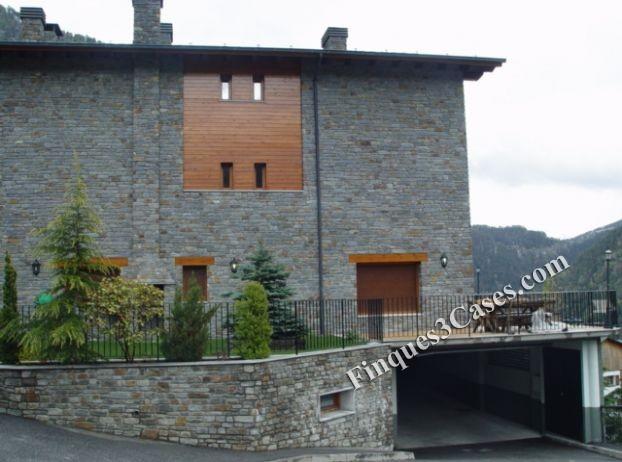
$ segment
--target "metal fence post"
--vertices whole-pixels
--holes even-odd
[[[298,330],[296,327],[296,333],[294,337],[295,350],[295,354],[298,355],[299,353],[299,346],[298,348],[299,340]],[[294,314],[295,324],[297,327],[298,323],[298,304],[295,300],[294,303]]]
[[[611,293],[612,317],[612,323],[614,327],[618,327],[618,317],[617,298],[617,294],[615,290],[611,292]]]
[[[342,349],[345,349],[346,345],[345,330],[345,320],[344,305],[344,301],[342,298],[341,303],[341,321],[342,341]]]
[[[226,302],[225,306],[226,308],[226,327],[227,331],[226,338],[227,358],[231,357],[231,333],[232,327],[230,318],[229,303],[230,302]]]

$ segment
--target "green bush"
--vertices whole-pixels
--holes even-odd
[[[260,359],[270,356],[270,341],[272,333],[268,312],[268,300],[266,292],[262,285],[257,282],[250,282],[245,287],[240,297],[235,303],[234,322],[234,351],[244,359]]]
[[[210,321],[218,307],[216,306],[206,311],[201,288],[194,277],[190,281],[187,296],[183,299],[180,290],[177,291],[174,304],[169,322],[169,330],[164,334],[163,353],[168,361],[196,361],[201,360],[208,345],[210,332]]]
[[[17,275],[8,252],[5,255],[3,294],[3,305],[0,311],[0,362],[4,363],[13,364],[19,362],[19,344],[23,335],[23,328],[18,310],[17,299],[17,290],[16,283]]]
[[[164,292],[150,285],[118,277],[104,279],[97,290],[95,290],[88,305],[89,324],[98,327],[100,331],[113,337],[119,344],[124,355],[126,361],[130,362],[134,360],[138,345],[148,336],[157,335],[161,330],[157,321],[164,316]]]

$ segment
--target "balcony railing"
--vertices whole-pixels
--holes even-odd
[[[617,301],[615,292],[588,291],[582,292],[531,293],[517,298],[477,321],[472,320],[467,310],[475,303],[480,303],[493,294],[432,295],[415,298],[400,298],[367,300],[347,299],[315,300],[295,300],[283,302],[271,309],[278,312],[280,320],[271,344],[273,354],[297,354],[303,352],[347,347],[377,342],[413,339],[437,327],[436,322],[440,317],[448,321],[453,309],[462,306],[466,309],[457,310],[455,318],[464,328],[452,330],[452,336],[480,336],[567,332],[608,328],[617,325]],[[206,310],[216,309],[210,323],[210,338],[204,353],[206,357],[219,358],[235,357],[234,314],[234,302],[209,302],[204,304]],[[162,347],[163,335],[169,327],[171,307],[167,306],[163,317],[152,320],[145,328],[144,336],[135,346],[136,359],[163,360]],[[123,359],[123,353],[119,343],[101,326],[89,328],[88,337],[91,348],[102,359]],[[27,322],[37,308],[30,306],[21,307],[22,319]]]
[[[581,292],[559,292],[518,294],[511,301],[505,300],[502,306],[495,306],[494,310],[477,320],[473,320],[473,314],[478,310],[470,308],[475,304],[486,310],[493,298],[493,294],[471,294],[422,296],[417,299],[390,299],[378,301],[382,304],[384,338],[410,338],[422,335],[434,328],[437,320],[442,318],[449,323],[453,311],[453,318],[462,328],[452,328],[452,335],[470,336],[565,332],[610,327],[617,325],[617,303],[615,291],[583,291]]]

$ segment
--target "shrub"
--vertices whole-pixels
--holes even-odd
[[[303,324],[296,318],[289,305],[285,301],[290,298],[293,292],[287,285],[289,274],[283,265],[275,262],[272,255],[260,244],[256,252],[249,257],[250,264],[240,267],[240,278],[245,281],[254,281],[260,283],[266,291],[269,307],[269,318],[273,331],[272,338],[276,340],[280,339],[299,338],[306,334],[306,330]]]
[[[0,362],[12,364],[19,362],[19,344],[23,335],[23,328],[18,310],[17,299],[17,290],[16,283],[17,275],[8,252],[5,255],[3,294],[3,305],[0,311]]]
[[[208,345],[210,321],[214,315],[218,307],[216,306],[206,311],[201,288],[193,276],[189,283],[188,292],[184,300],[180,291],[177,291],[168,329],[164,336],[163,349],[164,356],[170,361],[197,361],[202,359]]]
[[[91,325],[98,327],[103,332],[113,337],[119,344],[123,352],[125,360],[129,362],[134,361],[137,347],[148,336],[157,335],[160,331],[159,321],[164,315],[164,293],[153,286],[119,277],[105,278],[94,292],[89,303],[88,314]]]
[[[260,359],[270,356],[270,341],[272,333],[268,313],[268,300],[266,292],[262,285],[257,282],[250,282],[245,287],[240,297],[235,303],[234,320],[234,350],[244,359]]]
[[[21,341],[21,353],[29,357],[45,360],[58,360],[65,363],[76,363],[90,360],[94,356],[87,342],[87,325],[85,321],[84,311],[90,295],[97,287],[99,277],[110,273],[110,267],[104,263],[95,243],[101,227],[99,218],[89,203],[85,185],[79,173],[79,167],[76,162],[76,180],[68,187],[64,204],[58,208],[52,221],[44,228],[37,233],[42,238],[37,247],[37,254],[48,255],[53,273],[52,286],[49,291],[52,297],[50,302],[39,305],[27,326],[27,331]]]

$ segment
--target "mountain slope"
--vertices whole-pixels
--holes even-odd
[[[614,259],[611,264],[611,288],[622,292],[622,220],[609,225],[586,233],[571,239],[561,240],[548,237],[544,232],[532,231],[520,226],[496,228],[480,225],[473,225],[473,252],[475,267],[480,269],[480,290],[485,291],[497,290],[508,283],[518,286],[519,278],[560,255],[566,257],[571,267],[553,281],[554,290],[572,290],[605,289],[605,270],[604,253],[608,248],[614,252]]]

